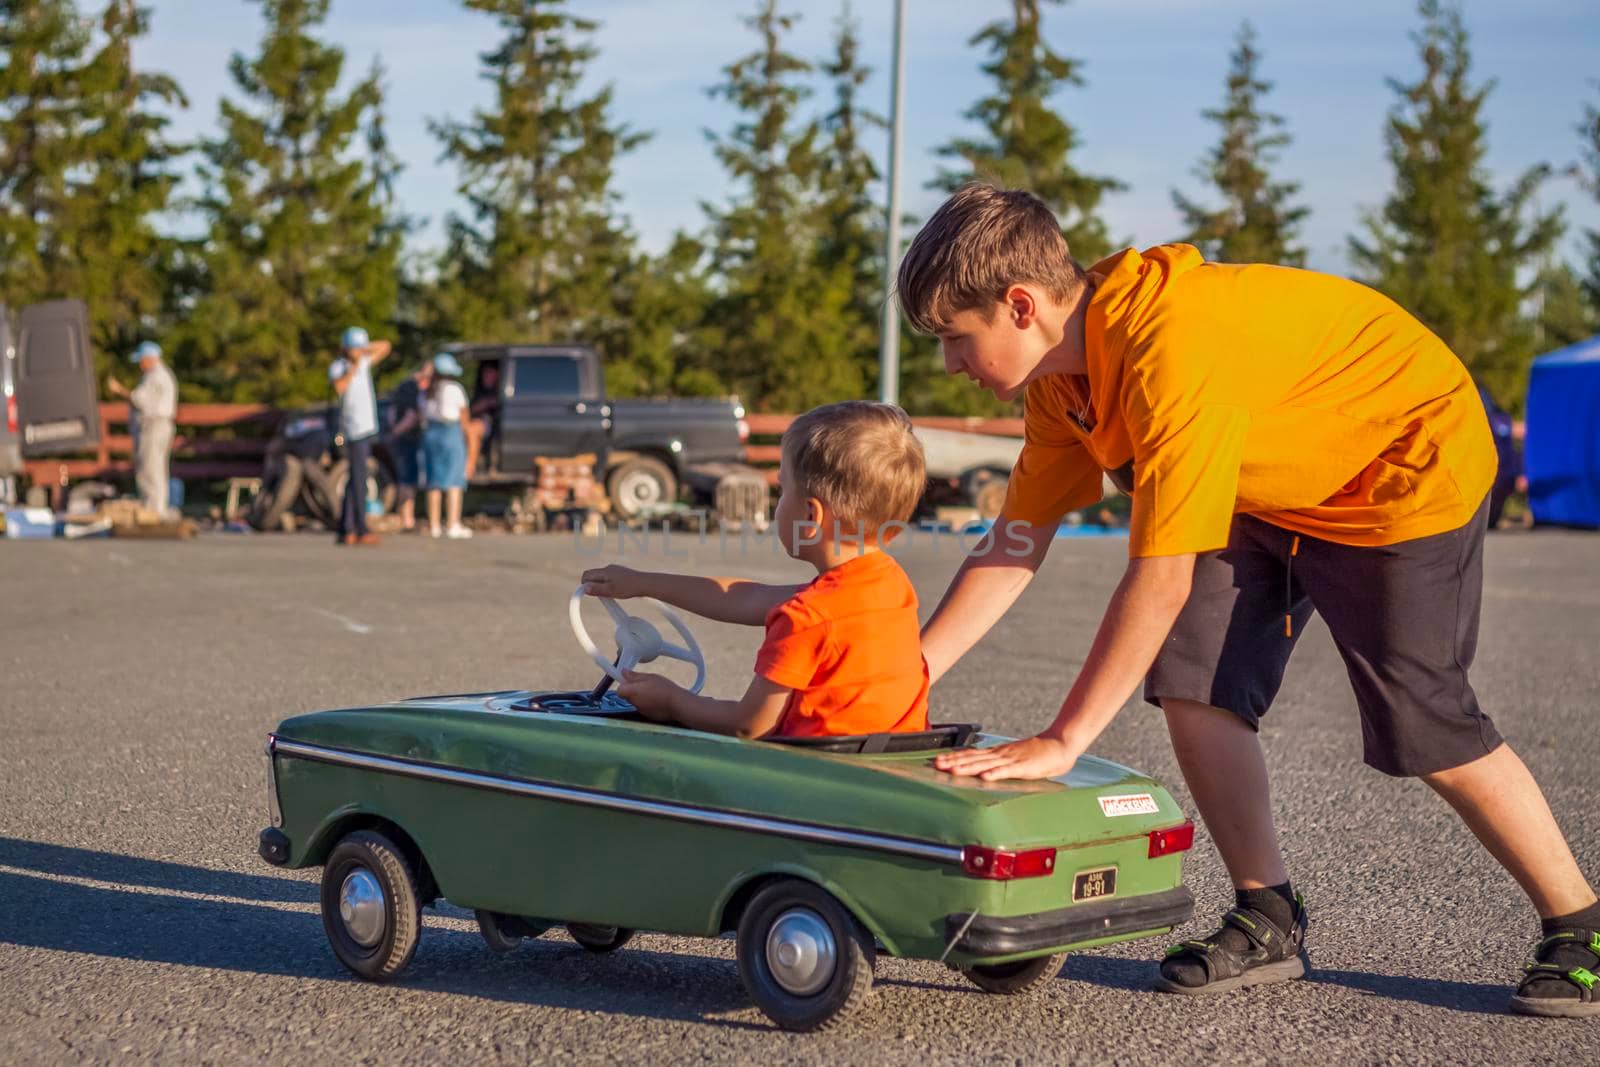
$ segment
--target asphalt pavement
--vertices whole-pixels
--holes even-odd
[[[462,910],[431,911],[412,967],[391,986],[359,982],[335,963],[318,919],[316,872],[280,872],[255,857],[255,832],[267,822],[262,738],[280,719],[303,711],[433,693],[590,685],[598,674],[569,633],[565,603],[583,568],[620,550],[563,534],[450,542],[390,537],[379,548],[335,548],[324,535],[211,535],[188,541],[0,542],[0,1059],[7,1063],[248,1062],[1072,1063],[1600,1063],[1600,1022],[1530,1020],[1504,1014],[1505,1000],[1538,931],[1530,906],[1441,801],[1418,782],[1390,780],[1362,766],[1355,705],[1325,628],[1311,624],[1263,728],[1284,848],[1311,909],[1311,978],[1211,1000],[1146,992],[1166,939],[1107,947],[1071,957],[1060,977],[1031,999],[987,996],[935,963],[880,959],[870,1007],[825,1036],[778,1032],[744,997],[729,942],[644,935],[617,954],[595,958],[554,932],[508,956],[491,955]],[[1539,531],[1491,535],[1476,685],[1483,704],[1540,780],[1587,873],[1600,880],[1600,657],[1600,535]],[[1122,540],[1061,540],[1019,605],[934,691],[934,717],[1021,735],[1048,722],[1081,661],[1126,553]],[[661,535],[621,543],[620,557],[636,565],[802,582],[807,573],[760,543]],[[1191,811],[1157,711],[1130,702],[1094,751],[1157,775]],[[746,684],[759,632],[702,622],[712,692],[732,696]],[[1185,869],[1201,910],[1175,937],[1204,935],[1231,899],[1225,875],[1203,830]],[[957,540],[918,535],[898,553],[930,612],[960,558]],[[652,872],[623,872],[648,893]]]

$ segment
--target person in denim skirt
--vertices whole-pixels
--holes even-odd
[[[440,352],[433,359],[433,379],[428,391],[425,407],[427,425],[423,443],[427,489],[427,504],[431,536],[461,539],[472,537],[472,532],[461,524],[462,499],[466,485],[466,444],[463,426],[469,400],[459,380],[464,370],[452,354]],[[441,528],[441,496],[445,499],[449,527]]]

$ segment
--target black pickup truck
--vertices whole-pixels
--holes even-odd
[[[470,485],[518,490],[536,483],[535,457],[553,458],[593,453],[615,515],[625,520],[645,516],[685,495],[716,507],[728,520],[766,523],[766,487],[761,475],[742,464],[749,430],[738,399],[607,399],[600,356],[589,346],[452,344],[444,347],[462,361],[468,397],[491,399],[490,429]],[[315,516],[330,522],[349,475],[337,429],[339,407],[332,403],[288,413],[267,451],[261,491],[250,517],[259,528],[273,528],[296,502]],[[395,495],[394,466],[382,439],[370,459],[371,496],[392,507]],[[380,425],[390,425],[387,399],[380,401]]]

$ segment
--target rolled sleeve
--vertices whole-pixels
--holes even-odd
[[[1225,405],[1204,405],[1145,423],[1144,433],[1135,435],[1135,475],[1129,549],[1130,557],[1167,556],[1209,551],[1226,547],[1236,504],[1240,469],[1249,428],[1249,414],[1241,408]]]

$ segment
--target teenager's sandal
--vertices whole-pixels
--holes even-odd
[[[1511,1011],[1521,1014],[1550,1017],[1577,1017],[1600,1016],[1600,953],[1600,931],[1592,930],[1560,931],[1541,940],[1534,950],[1535,962],[1525,965],[1524,976],[1510,1002]],[[1558,950],[1577,948],[1578,953],[1564,952],[1569,964],[1557,964],[1550,960]],[[1570,964],[1571,957],[1585,951],[1590,957],[1586,963]]]
[[[1196,961],[1204,968],[1205,980],[1201,985],[1187,985],[1171,980],[1164,973],[1154,982],[1157,990],[1183,995],[1211,995],[1252,986],[1287,981],[1303,977],[1310,968],[1304,949],[1308,918],[1303,899],[1297,894],[1294,920],[1289,931],[1280,930],[1267,916],[1251,908],[1235,907],[1224,915],[1222,928],[1206,938],[1181,942],[1168,949],[1164,962]],[[1240,931],[1250,944],[1244,951],[1233,950],[1225,944],[1224,935],[1230,928]]]

